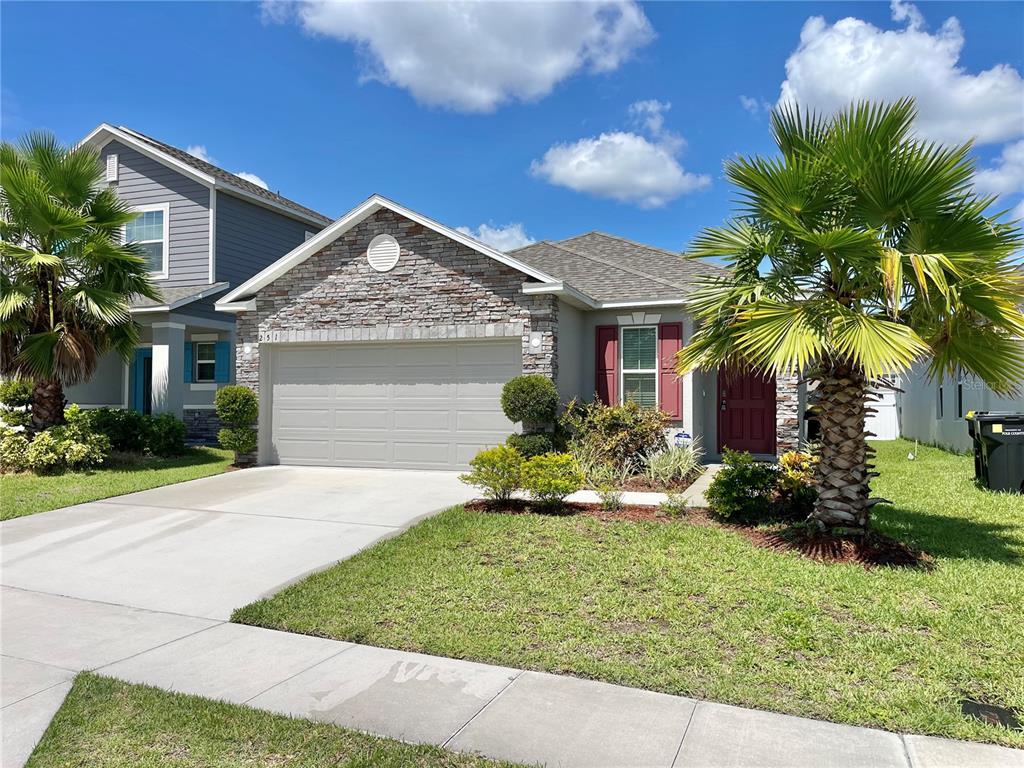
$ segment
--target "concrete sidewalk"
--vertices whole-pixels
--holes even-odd
[[[1024,752],[992,746],[885,732],[717,704],[586,680],[372,647],[198,618],[91,602],[4,588],[5,618],[20,629],[3,640],[3,766],[21,766],[38,737],[29,725],[48,722],[65,694],[75,670],[88,669],[123,680],[238,703],[283,714],[323,721],[413,742],[427,742],[504,759],[561,766],[607,766],[796,767],[805,766],[924,768],[1024,768]]]

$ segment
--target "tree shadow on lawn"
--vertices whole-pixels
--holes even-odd
[[[874,521],[876,530],[912,544],[936,557],[945,558],[986,560],[1014,564],[1024,564],[1024,510],[1022,510],[1019,524],[984,522],[967,518],[928,514],[895,506],[882,504],[875,508]]]
[[[177,456],[163,457],[145,456],[140,454],[122,453],[116,453],[111,456],[107,463],[94,469],[83,471],[82,474],[92,474],[106,472],[115,472],[128,474],[158,469],[181,468],[193,466],[201,466],[223,462],[225,458],[209,448],[189,447],[185,453]]]

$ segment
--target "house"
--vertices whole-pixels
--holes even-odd
[[[965,420],[966,414],[972,411],[1006,411],[1024,414],[1024,392],[1013,396],[1002,396],[995,393],[980,379],[972,374],[963,373],[955,378],[947,378],[941,382],[927,376],[927,365],[921,364],[912,369],[903,379],[903,392],[900,396],[900,406],[902,417],[902,434],[905,438],[961,451],[970,451],[973,445]]]
[[[190,439],[213,439],[217,426],[213,410],[214,391],[234,379],[234,316],[216,312],[213,299],[240,283],[320,231],[330,220],[316,212],[169,145],[128,128],[102,124],[82,141],[100,152],[106,180],[140,215],[125,228],[124,238],[141,244],[148,256],[154,281],[162,293],[162,301],[136,300],[131,313],[141,327],[141,342],[132,360],[126,365],[116,353],[105,355],[91,381],[67,389],[67,399],[84,407],[129,407],[148,413],[168,412],[185,419]]]
[[[678,379],[673,369],[674,355],[694,332],[693,320],[685,311],[686,298],[702,276],[717,274],[722,268],[596,231],[558,242],[540,242],[506,254],[376,194],[215,302],[218,310],[236,317],[236,380],[256,390],[260,396],[259,458],[264,463],[448,469],[463,467],[482,446],[500,443],[515,428],[502,414],[499,399],[502,384],[522,372],[552,376],[563,399],[599,397],[613,403],[629,397],[670,412],[676,430],[700,437],[713,456],[725,445],[766,455],[795,447],[800,437],[796,380],[769,381],[737,371],[728,377],[697,372]]]

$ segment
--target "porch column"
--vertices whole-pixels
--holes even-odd
[[[185,324],[169,322],[153,323],[151,413],[170,413],[180,418],[183,411]]]

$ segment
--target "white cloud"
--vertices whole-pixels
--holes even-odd
[[[1010,211],[1009,220],[1024,221],[1024,198]]]
[[[205,145],[190,145],[186,148],[186,152],[201,160],[212,164],[216,163],[215,159],[209,154]]]
[[[993,166],[976,171],[974,179],[974,185],[977,192],[984,195],[1009,195],[1020,192],[1024,192],[1024,139],[1004,146],[1000,157]]]
[[[404,4],[310,0],[293,5],[265,0],[262,6],[264,20],[281,23],[293,18],[308,32],[354,44],[363,60],[362,81],[376,81],[406,89],[421,103],[468,112],[488,112],[509,101],[532,101],[548,95],[558,83],[580,71],[598,73],[613,71],[654,36],[644,12],[634,0],[590,2],[425,2]]]
[[[235,175],[249,182],[265,189],[269,189],[267,182],[257,175],[249,172],[239,171]]]
[[[742,107],[753,116],[760,116],[763,112],[771,111],[772,105],[764,100],[740,94],[739,99]]]
[[[958,62],[966,39],[958,19],[949,17],[934,34],[927,32],[922,14],[913,3],[894,0],[890,8],[895,22],[904,24],[902,29],[884,30],[857,18],[848,17],[830,25],[821,16],[810,17],[803,26],[798,47],[786,61],[786,79],[781,86],[780,103],[792,101],[830,113],[860,99],[892,100],[909,95],[916,98],[919,112],[917,127],[923,137],[949,143],[961,142],[973,137],[980,143],[995,143],[1024,135],[1024,80],[1016,69],[1003,63],[972,75]]]
[[[537,242],[527,234],[524,225],[520,223],[514,223],[498,226],[491,224],[484,223],[475,229],[464,226],[455,228],[460,232],[503,252],[512,250]]]
[[[217,161],[208,151],[206,145],[187,145],[186,152],[199,159],[217,166]],[[269,185],[259,176],[250,172],[240,171],[234,173],[239,177],[265,189],[269,189]]]
[[[681,136],[664,128],[664,112],[670,108],[670,104],[649,100],[634,103],[629,109],[630,116],[649,136],[627,131],[612,131],[570,143],[560,143],[549,148],[542,158],[531,163],[531,173],[553,184],[596,196],[638,205],[643,208],[660,207],[682,194],[698,191],[710,185],[710,176],[686,172],[677,158],[686,145]]]

